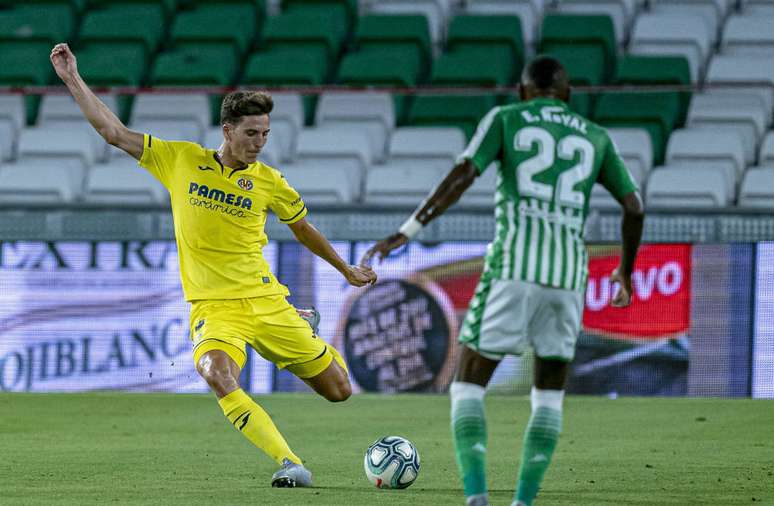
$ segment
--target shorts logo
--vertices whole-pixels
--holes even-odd
[[[194,330],[198,331],[199,330],[203,327],[205,323],[205,319],[202,319],[197,322],[197,323]]]
[[[253,183],[251,180],[244,178],[239,178],[237,182],[240,188],[244,190],[249,191],[253,189]]]

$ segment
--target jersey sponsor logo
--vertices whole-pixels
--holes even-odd
[[[243,209],[251,210],[252,206],[252,200],[244,196],[226,192],[216,188],[211,188],[206,185],[201,185],[195,182],[190,182],[188,194],[192,196],[189,199],[189,204],[195,206],[214,211],[218,211],[236,217],[243,218],[247,216]]]
[[[244,190],[249,191],[253,189],[253,183],[250,179],[244,178],[239,178],[237,182],[240,188]]]

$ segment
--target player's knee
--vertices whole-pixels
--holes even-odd
[[[197,371],[213,391],[220,397],[226,395],[238,387],[238,381],[234,378],[229,370],[225,368],[221,368],[213,367],[211,363],[205,363],[201,360],[196,367]]]
[[[345,401],[350,397],[352,393],[352,389],[349,381],[339,381],[331,388],[326,390],[325,397],[328,401],[333,402],[341,402]]]

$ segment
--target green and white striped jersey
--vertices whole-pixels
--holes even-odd
[[[563,101],[549,98],[540,98],[525,102],[494,108],[482,119],[474,136],[459,159],[470,159],[482,174],[493,161],[499,161],[495,205],[496,233],[485,258],[485,269],[494,279],[513,279],[564,289],[580,291],[585,290],[588,267],[583,232],[591,190],[596,181],[618,198],[638,189],[605,129],[571,111]]]

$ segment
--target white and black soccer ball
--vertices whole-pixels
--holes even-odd
[[[414,445],[407,439],[397,436],[385,436],[374,442],[365,453],[364,464],[365,473],[370,482],[378,488],[395,489],[404,489],[411,485],[417,478],[420,467],[420,457]]]

